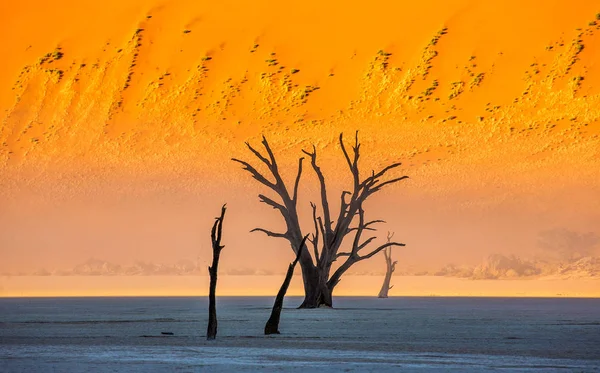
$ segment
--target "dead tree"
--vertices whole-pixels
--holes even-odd
[[[280,315],[282,310],[284,298],[292,278],[295,267],[299,259],[305,245],[305,242],[309,235],[306,235],[303,239],[297,251],[295,260],[291,263],[290,263],[283,283],[276,297],[272,311],[271,315],[265,326],[265,335],[276,334],[280,334],[278,328],[280,319]]]
[[[392,289],[393,285],[390,286],[391,279],[392,275],[395,270],[395,267],[398,261],[392,261],[392,247],[385,248],[383,251],[386,263],[386,272],[383,284],[381,289],[378,295],[378,298],[388,298],[388,291]],[[391,242],[392,236],[393,238],[394,233],[388,232],[387,239],[387,243]]]
[[[352,265],[371,257],[388,247],[405,245],[397,242],[389,242],[372,249],[367,249],[377,237],[362,238],[367,231],[374,231],[373,225],[384,222],[380,220],[366,221],[363,204],[369,197],[386,187],[409,177],[405,176],[386,179],[388,172],[399,167],[402,163],[394,163],[361,179],[359,169],[360,146],[357,131],[351,155],[347,150],[341,133],[338,140],[353,180],[351,187],[340,194],[340,208],[337,213],[330,208],[325,178],[317,162],[317,151],[315,146],[309,151],[304,150],[319,181],[320,191],[320,205],[311,202],[314,231],[311,238],[312,254],[307,250],[302,250],[299,261],[302,270],[305,298],[300,308],[313,308],[321,306],[332,306],[332,293],[342,276]],[[281,176],[276,158],[264,135],[262,141],[266,154],[262,153],[246,142],[248,149],[267,167],[269,174],[264,175],[248,162],[233,158],[255,179],[265,186],[278,197],[278,201],[263,194],[259,194],[260,201],[272,207],[280,213],[286,224],[286,232],[276,232],[261,228],[252,229],[266,234],[271,237],[287,239],[294,252],[298,252],[303,236],[297,211],[298,189],[303,167],[303,158],[299,159],[296,177],[292,189],[288,188]],[[348,250],[341,253],[340,249],[347,236],[352,237]],[[342,263],[333,270],[332,264],[343,259]]]
[[[226,211],[226,205],[223,204],[220,217],[217,217],[211,231],[211,237],[213,253],[213,258],[212,265],[208,267],[210,277],[209,300],[209,317],[207,331],[207,340],[213,340],[216,338],[217,330],[216,299],[216,290],[218,266],[221,250],[225,247],[221,245],[223,219]]]

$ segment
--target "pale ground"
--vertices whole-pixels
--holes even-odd
[[[206,342],[205,335],[207,298],[76,298],[0,299],[1,324],[0,355],[3,373],[24,372],[31,373],[55,371],[100,372],[137,372],[192,371],[225,372],[281,371],[302,372],[313,370],[328,372],[470,372],[493,371],[526,372],[594,372],[600,370],[598,299],[452,298],[336,298],[336,309],[299,310],[284,308],[280,327],[281,335],[267,337],[261,334],[272,305],[273,297],[218,298],[219,329],[216,341]],[[286,307],[292,307],[300,302],[298,297],[286,299]],[[163,336],[161,332],[172,332],[173,336]]]
[[[209,281],[207,276],[46,276],[35,277],[14,276],[0,278],[0,297],[61,296],[169,296],[206,295]],[[509,297],[600,297],[600,278],[576,279],[556,279],[475,280],[445,277],[423,276],[396,276],[391,280],[395,287],[389,292],[390,296],[486,296]],[[256,295],[275,296],[284,276],[218,276],[218,294],[223,296]],[[377,295],[384,278],[375,276],[345,276],[336,289],[335,295],[366,296]],[[289,290],[289,295],[301,295],[301,277],[295,276]]]

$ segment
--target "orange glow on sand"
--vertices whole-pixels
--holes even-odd
[[[234,1],[159,2],[155,0],[115,1],[29,1],[0,3],[0,32],[3,48],[0,84],[0,273],[17,274],[68,269],[92,257],[126,265],[140,260],[172,264],[182,259],[198,262],[204,269],[210,255],[208,231],[222,203],[228,202],[229,214],[225,223],[223,271],[229,273],[240,268],[278,274],[293,259],[288,244],[247,232],[256,226],[280,227],[279,217],[255,197],[264,191],[229,158],[251,159],[244,142],[258,144],[263,133],[278,153],[285,177],[292,178],[301,149],[314,144],[331,187],[338,194],[348,177],[336,139],[340,132],[361,131],[363,173],[400,159],[410,180],[387,190],[371,202],[368,215],[387,222],[382,231],[392,230],[408,246],[396,252],[403,272],[433,271],[449,263],[476,265],[494,253],[537,259],[540,253],[536,243],[538,232],[557,227],[583,232],[598,230],[600,205],[600,5],[593,1],[527,0],[486,1],[444,0],[405,2],[382,0],[362,6],[312,0],[291,6],[268,0]],[[204,295],[205,277],[155,277],[99,278],[3,276],[0,282],[0,296],[91,295]],[[451,278],[395,276],[397,295],[600,296],[598,275],[566,280],[544,278],[482,281]],[[220,295],[274,295],[281,279],[275,276],[222,276],[219,281]],[[335,295],[374,295],[381,281],[382,257],[356,267],[375,276],[347,276]],[[309,171],[301,187],[302,211],[310,227],[310,201],[317,194]],[[289,294],[300,294],[300,286],[296,278]]]

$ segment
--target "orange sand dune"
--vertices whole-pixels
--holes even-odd
[[[271,1],[233,2],[158,3],[149,1],[100,3],[94,2],[27,2],[2,4],[3,65],[0,77],[1,107],[3,113],[2,158],[16,162],[103,157],[121,163],[135,162],[130,155],[139,154],[159,162],[172,157],[182,158],[182,150],[198,151],[202,145],[242,140],[268,131],[276,141],[285,141],[287,137],[330,140],[327,135],[349,125],[369,129],[384,127],[388,135],[411,128],[410,123],[427,132],[441,132],[435,141],[426,135],[421,141],[439,151],[446,132],[457,131],[483,136],[495,133],[499,137],[526,143],[528,135],[547,140],[538,151],[550,150],[563,144],[550,142],[557,136],[570,143],[581,132],[597,137],[599,75],[597,70],[600,20],[596,20],[597,6],[586,0],[567,6],[561,1],[506,1],[499,4],[482,1],[429,1],[409,3],[379,1],[368,8],[306,2],[301,6],[287,7]],[[215,156],[231,153],[222,148]]]
[[[537,232],[558,225],[581,231],[598,229],[600,197],[600,5],[592,1],[528,0],[428,0],[412,2],[381,0],[360,6],[338,1],[285,4],[273,1],[77,1],[10,1],[0,3],[0,33],[3,47],[0,74],[0,230],[1,270],[70,265],[92,256],[132,260],[148,257],[166,259],[209,255],[203,234],[221,203],[228,200],[231,208],[230,265],[257,265],[264,260],[259,254],[250,256],[244,246],[261,247],[273,267],[286,266],[290,252],[279,243],[246,233],[258,222],[274,227],[281,222],[253,197],[262,190],[230,161],[230,157],[249,157],[243,142],[257,143],[265,133],[292,173],[301,148],[315,143],[332,186],[339,188],[346,178],[335,137],[360,128],[365,171],[401,158],[410,180],[373,201],[373,217],[382,217],[408,244],[404,259],[426,266],[451,260],[478,261],[491,251],[532,253]],[[305,187],[306,205],[315,188]]]

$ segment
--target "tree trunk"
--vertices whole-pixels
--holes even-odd
[[[302,268],[305,296],[303,303],[298,307],[299,309],[308,308],[333,307],[332,300],[332,290],[327,285],[326,276],[323,276],[322,270],[313,265],[309,267],[306,266]]]
[[[207,340],[215,340],[217,332],[217,328],[216,301],[217,270],[218,266],[219,255],[217,253],[213,258],[213,265],[209,267],[210,280],[209,303],[209,318],[207,330]]]
[[[283,305],[283,301],[287,291],[293,275],[295,267],[299,259],[303,249],[305,240],[309,236],[306,236],[303,240],[299,250],[295,259],[289,266],[283,283],[277,295],[272,311],[271,315],[265,326],[265,335],[276,334],[280,334],[278,328],[280,319],[280,315],[282,310]]]
[[[394,286],[390,286],[391,278],[396,266],[397,262],[392,260],[392,247],[384,249],[383,253],[385,258],[386,264],[386,272],[383,284],[377,298],[388,298],[388,291]],[[393,235],[393,233],[388,232],[388,242],[390,242]]]
[[[388,291],[393,287],[390,284],[392,273],[388,266],[388,269],[386,273],[385,278],[380,291],[378,295],[378,298],[388,298]]]
[[[216,297],[216,291],[218,267],[221,249],[225,247],[220,244],[222,232],[222,225],[224,216],[226,209],[225,205],[224,205],[221,212],[221,216],[216,219],[211,232],[211,236],[213,252],[213,258],[212,265],[208,267],[210,276],[209,299],[209,317],[207,331],[207,340],[215,340],[217,333]]]
[[[313,265],[309,266],[305,265],[301,266],[302,270],[302,274],[304,287],[305,297],[303,303],[297,308],[316,308],[319,306],[317,300],[319,297],[319,292],[318,281],[319,283],[318,269]]]

